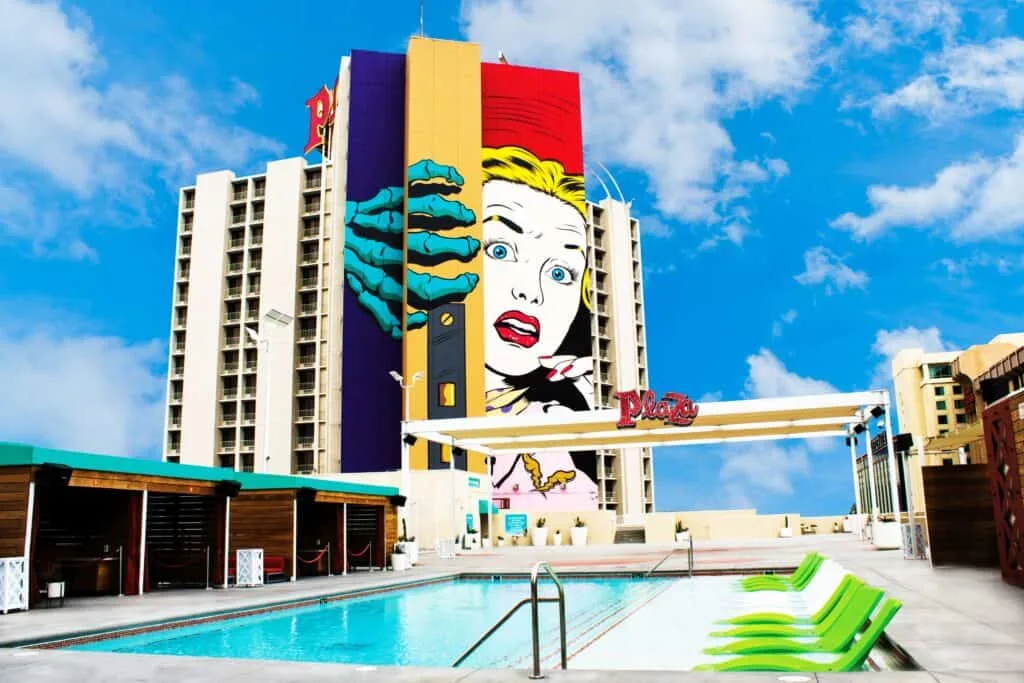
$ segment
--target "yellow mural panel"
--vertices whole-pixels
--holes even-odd
[[[406,130],[407,194],[405,212],[407,236],[405,248],[406,281],[403,374],[409,378],[422,371],[424,378],[411,389],[409,420],[480,416],[485,414],[483,306],[481,242],[481,104],[479,47],[471,44],[415,38],[410,41],[406,62],[407,119]],[[419,469],[447,467],[447,449],[420,441],[410,450],[411,466]],[[467,461],[470,471],[485,472],[484,457],[472,453]]]

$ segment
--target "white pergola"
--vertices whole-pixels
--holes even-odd
[[[892,442],[889,392],[884,389],[859,392],[700,403],[698,415],[688,427],[675,426],[656,419],[638,421],[634,428],[619,428],[620,410],[614,409],[513,416],[502,415],[410,421],[403,423],[403,438],[411,437],[487,455],[508,455],[549,450],[572,451],[654,447],[830,437],[853,437],[858,433],[870,433],[871,409],[880,408],[884,413],[893,512],[899,520],[897,472]],[[855,442],[850,438],[850,446],[857,511],[862,515],[862,503],[857,485]],[[870,511],[877,521],[872,468]],[[871,449],[868,437],[869,465]]]

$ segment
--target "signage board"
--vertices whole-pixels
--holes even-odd
[[[526,534],[528,526],[528,516],[524,513],[508,514],[505,517],[505,534],[509,536],[522,536]]]
[[[468,478],[468,484],[469,488],[473,488],[478,489],[480,488],[480,478],[478,477],[472,476]]]
[[[620,418],[616,426],[620,429],[636,427],[638,421],[655,420],[663,421],[667,425],[683,427],[691,425],[698,414],[698,406],[685,395],[673,392],[667,392],[659,399],[653,390],[648,389],[641,392],[636,390],[616,392],[616,397],[619,402]]]
[[[476,530],[474,524],[474,515],[471,513],[466,513],[466,526],[467,532]]]

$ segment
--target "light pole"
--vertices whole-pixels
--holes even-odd
[[[264,394],[264,405],[262,455],[262,471],[267,474],[269,465],[270,453],[269,449],[270,435],[271,378],[270,361],[270,341],[266,334],[262,334],[250,327],[245,327],[245,332],[250,339],[260,346],[259,361],[266,388]],[[287,327],[293,321],[293,317],[271,308],[264,316],[264,321],[278,327]]]
[[[863,539],[863,504],[861,499],[860,482],[857,464],[856,449],[857,437],[852,427],[848,427],[847,430],[846,442],[850,449],[850,454],[855,492],[855,507],[857,523],[860,535]]]
[[[401,445],[401,482],[400,491],[402,495],[406,497],[406,506],[403,506],[402,515],[403,519],[408,520],[407,506],[411,506],[411,471],[409,451],[409,442],[413,438],[405,433],[404,426],[409,419],[410,409],[410,391],[424,376],[423,372],[415,372],[407,383],[399,371],[389,371],[390,377],[396,381],[403,392],[404,406],[402,417],[402,427],[400,431]],[[417,533],[414,528],[413,534]]]

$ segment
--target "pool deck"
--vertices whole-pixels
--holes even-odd
[[[504,547],[444,560],[422,552],[420,566],[401,574],[377,572],[276,584],[249,589],[171,591],[141,596],[69,600],[63,608],[39,609],[0,616],[0,679],[29,683],[73,680],[77,683],[135,681],[163,682],[239,680],[243,677],[277,681],[366,681],[527,681],[525,671],[370,667],[247,660],[208,659],[11,648],[12,644],[62,637],[75,632],[106,630],[209,613],[264,607],[274,604],[475,572],[488,573],[526,572],[538,560],[547,560],[557,572],[647,571],[662,561],[658,573],[686,571],[687,552],[666,546],[621,545],[553,548]],[[905,604],[886,632],[926,670],[861,674],[801,674],[801,680],[835,683],[865,679],[914,683],[918,681],[1024,683],[1024,590],[1003,584],[997,570],[931,568],[927,561],[904,560],[898,551],[878,552],[853,537],[824,535],[787,539],[696,544],[696,567],[699,571],[737,568],[792,567],[809,549],[817,549]],[[781,674],[731,674],[643,671],[590,671],[575,669],[571,660],[568,671],[546,671],[548,681],[713,681],[732,682],[780,680]],[[639,612],[618,627],[627,629]]]

